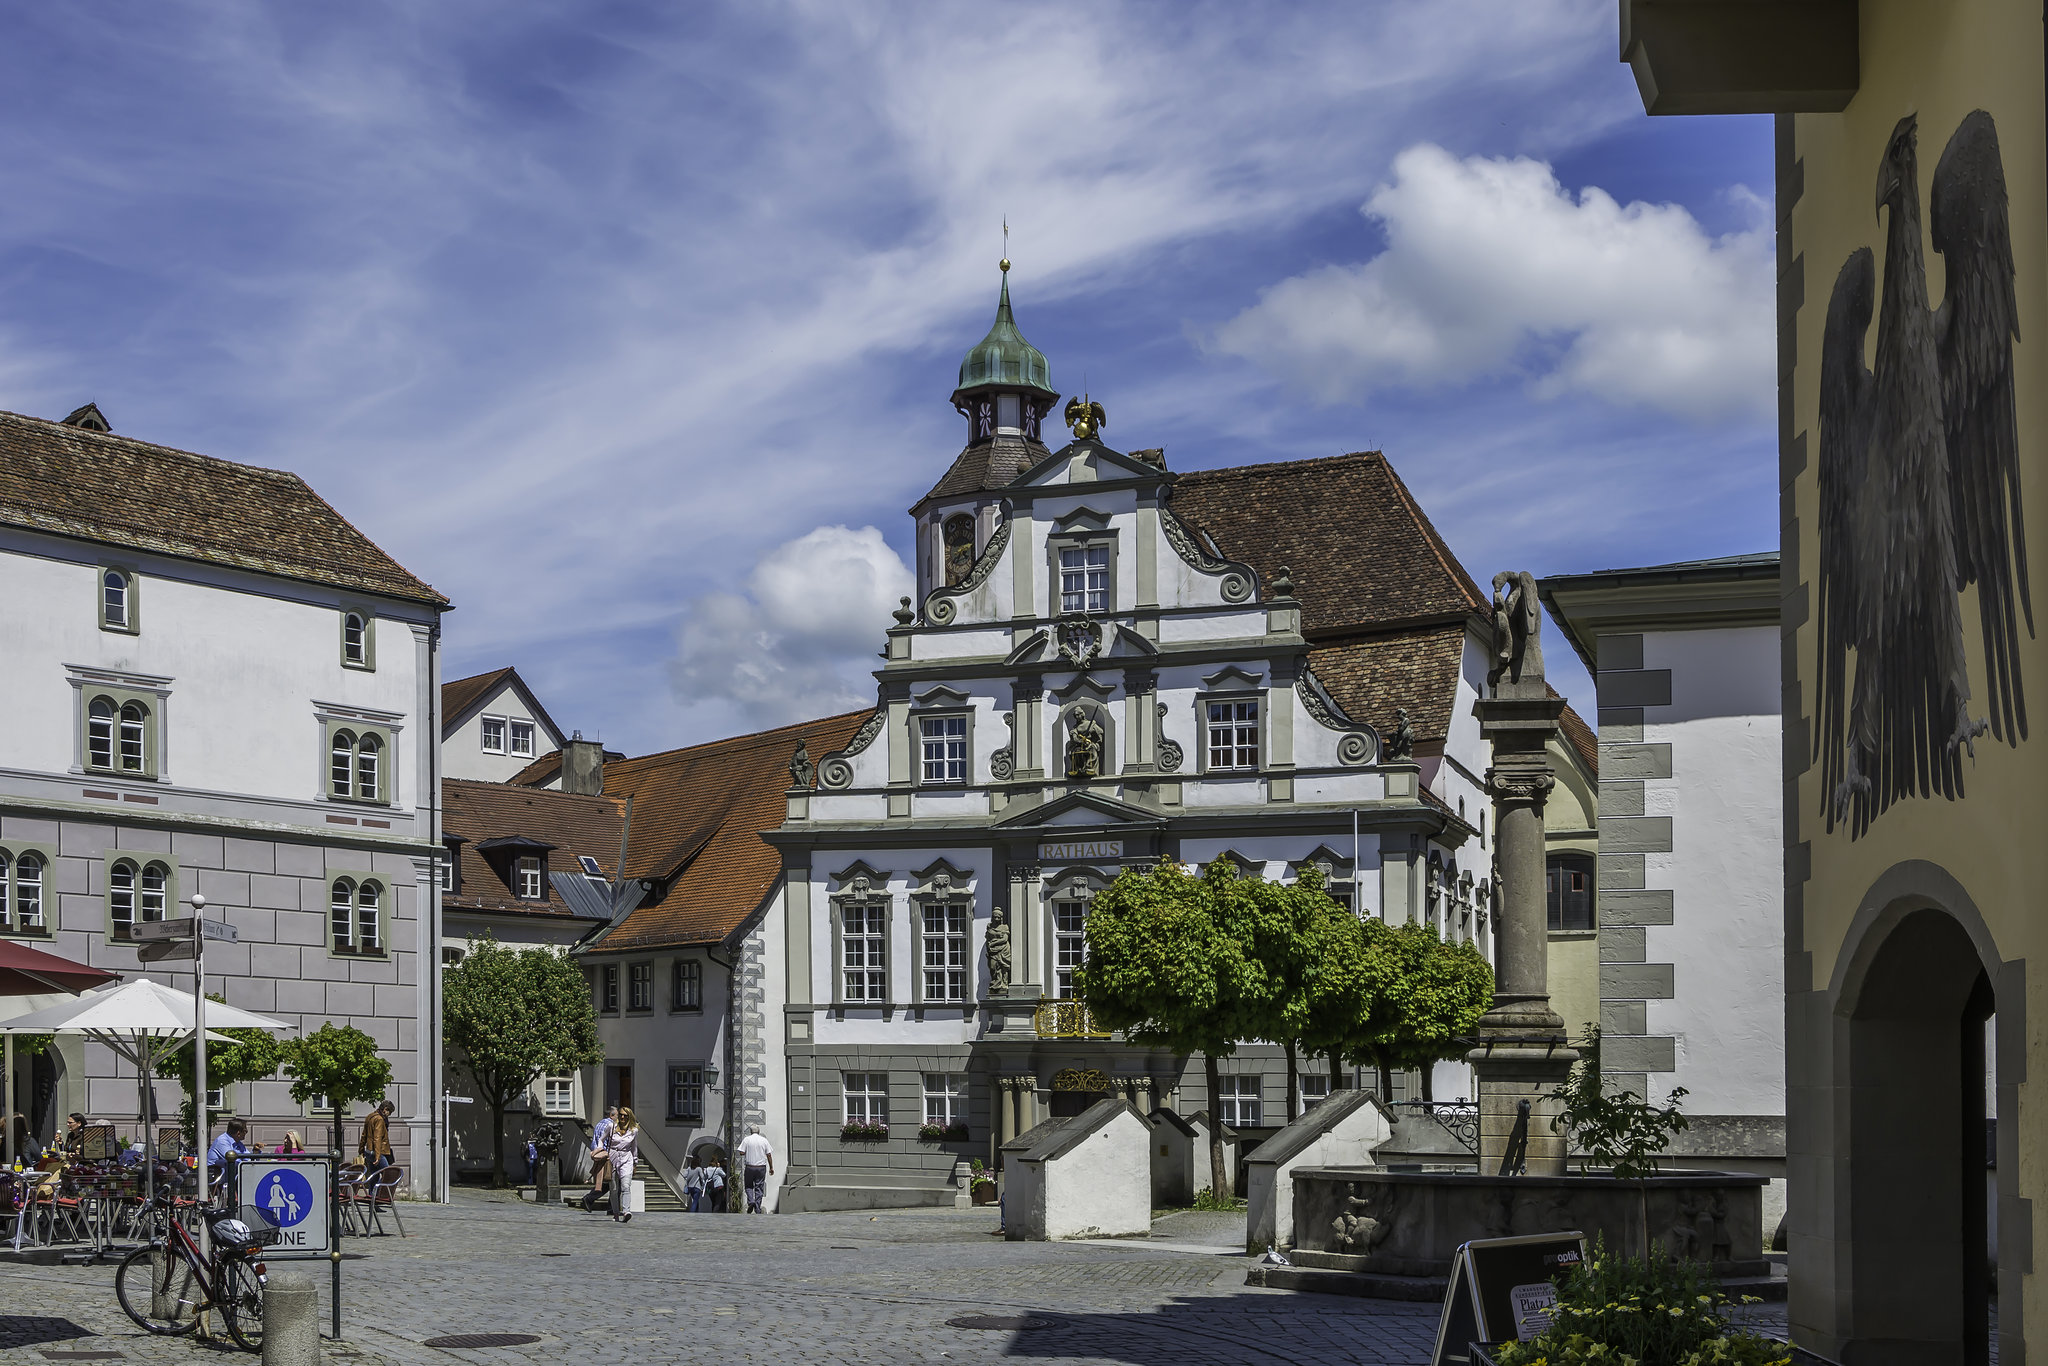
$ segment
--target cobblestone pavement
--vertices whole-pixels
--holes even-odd
[[[1436,1308],[1246,1288],[1243,1257],[1163,1250],[1136,1239],[1124,1246],[1009,1243],[993,1235],[990,1210],[743,1216],[652,1214],[621,1227],[601,1215],[535,1208],[501,1196],[464,1192],[450,1207],[403,1207],[410,1237],[346,1241],[343,1269],[343,1343],[326,1345],[330,1366],[408,1366],[456,1361],[577,1364],[696,1362],[866,1366],[1042,1360],[1084,1366],[1254,1366],[1322,1360],[1373,1366],[1418,1366],[1427,1360]],[[108,1351],[138,1362],[206,1362],[228,1366],[237,1358],[200,1342],[151,1338],[134,1329],[113,1299],[112,1268],[0,1266],[0,1366],[48,1366],[57,1352]],[[1176,1215],[1160,1220],[1154,1241],[1224,1246],[1242,1237],[1242,1216]],[[429,1337],[481,1332],[538,1334],[533,1345],[490,1349],[428,1349]],[[969,1315],[1038,1317],[1051,1325],[1027,1331],[957,1328],[946,1320]],[[327,1268],[307,1266],[325,1287]]]

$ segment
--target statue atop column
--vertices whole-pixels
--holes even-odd
[[[1533,686],[1539,694],[1546,691],[1540,640],[1541,608],[1534,576],[1526,571],[1501,571],[1492,580],[1495,635],[1494,664],[1488,679],[1498,692],[1504,675],[1512,684]]]

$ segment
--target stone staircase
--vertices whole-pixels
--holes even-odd
[[[680,1192],[675,1189],[652,1163],[643,1162],[636,1165],[635,1178],[645,1182],[645,1204],[647,1212],[681,1212],[687,1208]]]

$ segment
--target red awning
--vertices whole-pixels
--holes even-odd
[[[94,968],[10,940],[0,940],[0,996],[38,995],[61,991],[77,993],[119,980],[119,974]]]

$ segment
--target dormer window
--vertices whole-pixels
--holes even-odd
[[[1061,612],[1067,614],[1100,614],[1109,611],[1109,593],[1111,550],[1107,543],[1062,547],[1059,552]]]

